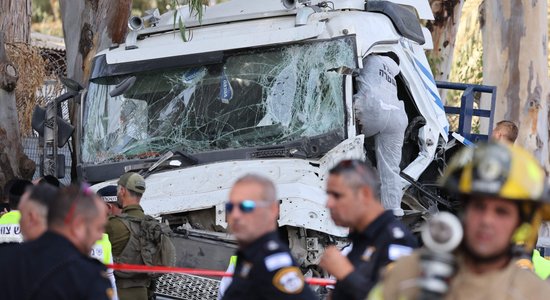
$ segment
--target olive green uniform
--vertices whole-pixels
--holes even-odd
[[[121,217],[111,216],[106,226],[106,232],[109,236],[112,247],[112,252],[116,263],[117,261],[117,257],[120,256],[130,238],[130,232],[128,229],[120,219]],[[120,300],[148,300],[148,293],[147,286],[134,286],[131,279],[121,278],[118,276],[116,271],[115,274],[118,295]],[[126,214],[133,217],[142,218],[145,216],[143,209],[140,205],[129,205],[122,210],[122,214]]]
[[[483,274],[476,274],[468,270],[460,256],[457,263],[458,267],[457,273],[451,280],[449,290],[444,299],[449,300],[483,300],[488,299],[509,300],[524,299],[537,300],[549,299],[550,291],[550,285],[540,279],[530,271],[518,268],[512,260],[504,269]],[[372,300],[408,300],[417,299],[420,290],[416,287],[416,279],[421,277],[420,255],[417,251],[412,255],[399,260],[386,274],[383,281],[372,290],[367,299]]]

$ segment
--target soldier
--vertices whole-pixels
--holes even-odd
[[[456,273],[440,280],[448,283],[447,292],[439,285],[424,286],[420,288],[421,278],[431,272],[445,270],[441,268],[423,271],[422,254],[418,252],[397,262],[385,277],[382,283],[371,292],[369,299],[403,300],[416,299],[420,296],[436,292],[440,294],[437,299],[535,299],[547,299],[550,294],[550,285],[542,281],[532,272],[518,267],[515,263],[512,250],[513,244],[520,240],[527,241],[526,246],[536,241],[536,230],[540,221],[539,206],[544,194],[545,177],[544,172],[532,155],[523,149],[509,144],[492,142],[479,145],[475,150],[470,148],[465,149],[454,158],[442,180],[443,187],[448,191],[457,194],[464,204],[464,212],[462,216],[464,235],[461,248],[453,253],[449,253],[457,263]]]
[[[143,209],[139,204],[146,187],[144,178],[140,175],[136,173],[129,172],[121,176],[118,182],[117,191],[118,206],[122,207],[122,213],[136,218],[146,218]],[[106,231],[112,246],[112,251],[115,261],[127,263],[123,257],[124,250],[128,251],[133,249],[126,249],[131,236],[131,231],[120,216],[111,216],[106,227]],[[139,278],[125,278],[120,276],[120,273],[115,272],[118,296],[122,300],[128,299],[139,300],[145,300],[149,298],[149,293],[148,288],[151,283],[151,279],[146,276],[142,276]]]
[[[399,222],[393,215],[392,211],[385,211],[376,194],[377,186],[373,172],[365,163],[358,160],[344,160],[330,170],[327,185],[328,200],[326,204],[336,225],[350,228],[350,238],[352,242],[352,250],[345,256],[333,246],[329,246],[322,257],[320,265],[337,279],[337,283],[331,297],[333,299],[363,299],[378,280],[379,274],[387,265],[401,256],[410,254],[417,245],[416,240],[404,225]]]
[[[280,240],[277,234],[277,219],[279,207],[274,185],[270,180],[256,175],[247,175],[237,180],[230,193],[229,200],[226,204],[226,212],[229,228],[237,240],[239,247],[237,254],[237,260],[233,279],[222,299],[227,300],[238,299],[315,299],[314,294],[305,283],[303,275],[291,255],[288,246]]]

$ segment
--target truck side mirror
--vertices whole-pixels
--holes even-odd
[[[57,115],[58,133],[57,131],[58,143],[58,147],[61,148],[66,144],[68,140],[71,136],[74,130],[74,127],[63,119]],[[44,136],[44,128],[46,121],[46,110],[40,106],[36,105],[33,112],[31,121],[31,125],[34,130],[40,135],[38,136]]]

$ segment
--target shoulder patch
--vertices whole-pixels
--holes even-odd
[[[392,230],[392,236],[396,239],[400,239],[404,237],[405,235],[404,231],[401,228],[397,227],[393,227]]]
[[[243,278],[247,278],[253,265],[249,262],[244,262],[240,272],[239,276]]]
[[[388,250],[388,258],[393,261],[397,260],[401,257],[410,255],[413,251],[413,248],[407,246],[395,244],[390,244]]]
[[[376,247],[372,246],[370,246],[366,248],[361,257],[361,260],[365,261],[369,261],[371,257],[374,253],[376,251]]]
[[[300,293],[303,289],[305,284],[304,282],[304,278],[299,268],[295,267],[287,267],[278,271],[273,278],[273,285],[280,291],[286,294],[296,294]]]
[[[266,257],[264,260],[266,268],[270,272],[281,268],[286,267],[292,266],[292,260],[291,255],[285,252],[279,252],[281,253],[276,253]]]
[[[276,241],[270,240],[267,244],[266,246],[267,250],[272,251],[276,250],[280,247],[279,246]]]

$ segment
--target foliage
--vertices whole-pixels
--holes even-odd
[[[182,40],[186,42],[190,40],[191,36],[191,32],[187,33],[186,27],[183,19],[180,14],[178,19],[178,10],[177,8],[184,4],[187,4],[189,8],[189,15],[197,17],[200,24],[202,21],[204,10],[204,4],[209,1],[199,0],[172,0],[172,4],[175,9],[173,13],[174,19],[174,28],[176,28],[176,18]]]
[[[479,15],[478,8],[480,0],[466,1],[463,8],[459,29],[456,38],[451,71],[448,79],[453,82],[459,82],[475,84],[481,84],[483,81],[483,60],[482,39],[478,17]],[[449,91],[445,100],[446,104],[452,106],[458,106],[462,95],[462,91]],[[480,121],[479,117],[474,117],[472,124],[472,131],[476,133],[480,132]],[[450,116],[449,119],[452,128],[458,127],[458,116]],[[475,108],[479,108],[480,100],[480,94],[476,95]]]
[[[63,35],[60,14],[59,2],[56,0],[32,0],[32,20],[31,18],[32,26],[31,24],[32,31],[55,36],[62,37]]]

